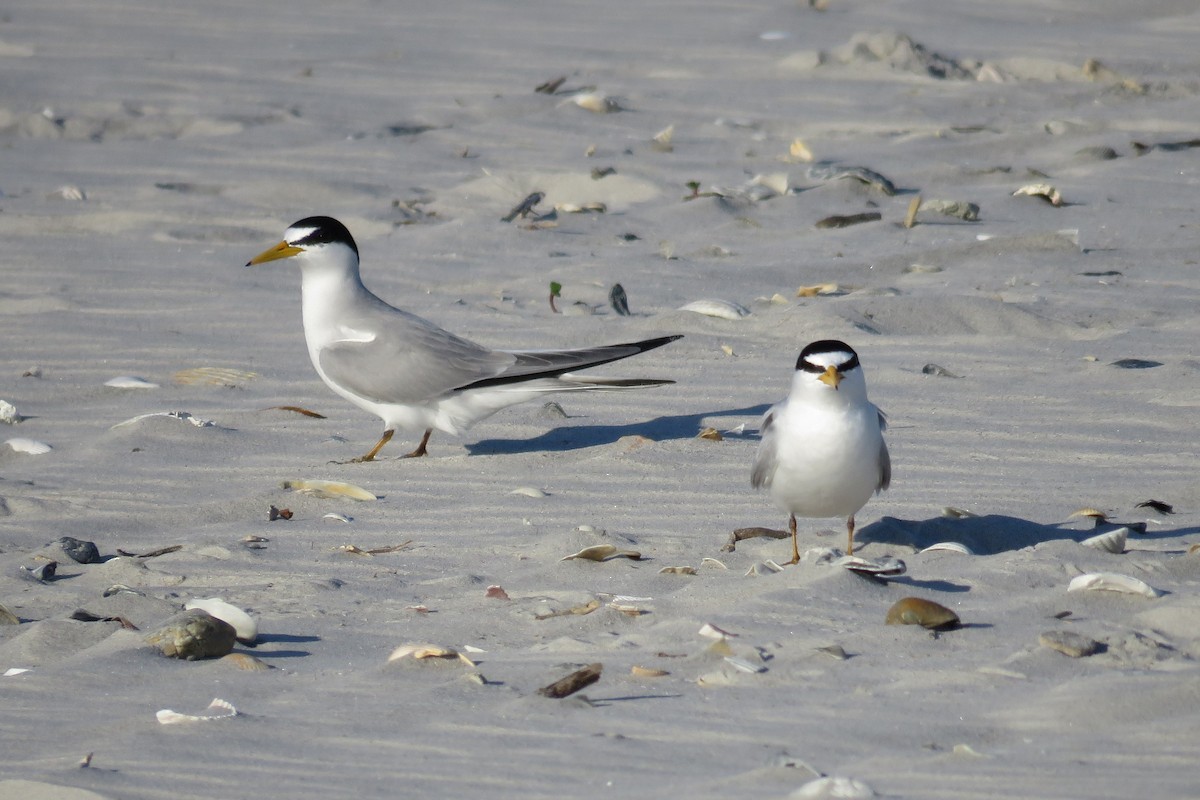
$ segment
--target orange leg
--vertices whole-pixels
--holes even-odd
[[[373,461],[379,452],[391,439],[396,431],[389,429],[384,432],[381,438],[369,452],[359,458],[353,459],[351,463],[361,463]]]
[[[409,458],[422,457],[427,455],[427,445],[432,433],[432,429],[427,429],[424,434],[418,446],[412,451],[404,455],[403,458]]]
[[[848,535],[848,546],[847,555],[853,555],[854,549],[855,518],[852,514],[848,519],[847,523]]]
[[[797,537],[797,521],[795,515],[791,514],[789,520],[789,529],[791,534],[792,548],[793,552],[792,559],[788,563],[793,565],[799,563],[800,559],[800,555],[798,550]]]

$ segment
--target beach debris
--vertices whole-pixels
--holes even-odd
[[[78,609],[69,616],[69,619],[85,622],[118,622],[124,630],[138,630],[137,626],[123,616],[102,616],[94,614],[84,609]]]
[[[696,568],[691,566],[664,566],[657,572],[659,574],[698,575]]]
[[[54,578],[58,565],[57,561],[50,560],[36,567],[20,566],[21,574],[30,579],[42,583],[46,583]]]
[[[358,486],[344,482],[302,479],[283,481],[280,488],[294,491],[321,499],[337,499],[346,498],[358,501],[373,501],[378,499],[375,495]]]
[[[286,508],[281,509],[273,504],[269,506],[268,517],[268,521],[275,521],[281,519],[286,521],[291,520],[294,515],[292,511]]]
[[[701,567],[706,567],[704,566],[712,567],[723,570],[728,570],[728,566],[716,558],[710,557],[704,557],[701,561]]]
[[[49,444],[29,438],[21,437],[15,437],[6,440],[6,443],[13,451],[30,455],[40,455],[48,453],[53,449]]]
[[[214,617],[227,623],[234,628],[237,640],[244,644],[251,645],[256,642],[258,633],[257,623],[255,619],[244,610],[218,597],[194,599],[185,603],[184,610],[198,609],[206,612]]]
[[[1122,369],[1148,369],[1163,366],[1162,362],[1144,359],[1132,358],[1125,358],[1113,362],[1109,365]]]
[[[535,499],[548,497],[549,493],[539,488],[527,486],[523,486],[515,489],[509,492],[510,495],[519,495]]]
[[[939,266],[915,263],[904,268],[902,272],[905,274],[935,274],[944,271],[944,268]]]
[[[449,660],[454,659],[472,667],[476,666],[475,662],[464,654],[452,648],[430,643],[407,643],[399,646],[394,649],[387,659],[387,663],[407,658],[418,660],[430,659],[432,658]]]
[[[807,286],[802,286],[797,289],[795,296],[804,298],[825,295],[834,295],[843,293],[839,284],[832,282],[824,282],[818,284]]]
[[[634,664],[631,668],[631,676],[641,678],[651,678],[664,677],[670,674],[668,671],[662,669],[645,667]]]
[[[935,363],[927,363],[922,367],[921,374],[957,379],[964,376],[956,374],[945,368]]]
[[[767,666],[760,664],[756,664],[745,659],[736,656],[726,655],[723,660],[731,665],[739,671],[751,674],[760,674],[767,671]]]
[[[739,634],[723,629],[711,623],[705,623],[697,632],[700,636],[711,639],[720,641],[729,638],[737,638]]]
[[[78,539],[68,536],[64,536],[55,541],[65,554],[77,563],[84,564],[99,563],[101,559],[98,549],[94,542]]]
[[[806,163],[810,163],[814,161],[815,157],[808,145],[800,138],[796,138],[790,143],[787,156],[781,157],[783,161],[791,163],[801,162]]]
[[[1063,200],[1059,190],[1052,185],[1047,183],[1035,183],[1025,185],[1019,188],[1012,193],[1013,196],[1026,196],[1039,197],[1052,205],[1057,207],[1063,205]]]
[[[724,440],[724,436],[719,431],[712,427],[705,427],[698,433],[696,438],[719,442]]]
[[[1043,646],[1073,658],[1080,658],[1095,654],[1101,647],[1100,643],[1095,640],[1075,632],[1059,630],[1040,633],[1038,641]]]
[[[105,589],[101,596],[108,597],[119,594],[130,594],[138,596],[145,597],[145,593],[123,584],[115,584]]]
[[[110,429],[114,430],[123,427],[133,425],[144,420],[156,417],[163,417],[187,422],[196,427],[201,428],[215,427],[215,423],[209,420],[197,417],[186,411],[161,411],[142,414],[113,425]]]
[[[86,193],[80,187],[73,185],[64,185],[53,191],[46,194],[46,199],[51,200],[82,201],[86,199]]]
[[[607,607],[613,610],[630,617],[637,617],[650,612],[628,601],[619,600],[615,598],[608,603]]]
[[[569,696],[595,683],[599,680],[603,668],[601,663],[594,663],[575,671],[563,678],[537,690],[537,694],[548,698],[559,699]]]
[[[396,545],[364,549],[352,544],[343,545],[333,549],[355,555],[368,556],[372,556],[392,553],[401,551],[413,543],[411,539]]]
[[[950,630],[960,626],[959,617],[950,609],[935,602],[916,597],[905,597],[893,604],[889,609],[886,616],[886,625],[916,624],[931,630]]]
[[[17,410],[14,405],[4,400],[0,400],[0,423],[12,425],[21,422],[24,418]]]
[[[152,389],[159,388],[159,384],[154,383],[140,377],[134,376],[118,376],[105,381],[104,385],[110,387],[128,389]]]
[[[1150,144],[1134,141],[1130,143],[1134,150],[1136,156],[1141,156],[1153,150],[1160,150],[1166,152],[1175,152],[1200,147],[1200,139],[1190,139],[1186,140]]]
[[[842,661],[847,660],[849,656],[845,649],[841,645],[833,644],[816,648],[817,652],[827,655],[836,660]]]
[[[1102,145],[1088,146],[1081,148],[1074,153],[1075,157],[1081,160],[1088,161],[1100,161],[1113,160],[1119,158],[1119,155],[1113,147]]]
[[[1160,597],[1162,593],[1145,582],[1137,578],[1123,574],[1107,572],[1098,572],[1079,575],[1072,579],[1068,587],[1068,592],[1091,590],[1099,590],[1138,595],[1152,599]]]
[[[1108,521],[1108,513],[1091,507],[1086,507],[1077,510],[1071,513],[1068,518],[1082,517],[1092,519],[1097,528]]]
[[[590,177],[594,180],[600,180],[610,175],[618,174],[616,168],[611,166],[607,166],[603,167],[593,167],[590,173]]]
[[[174,615],[145,637],[145,641],[159,650],[164,656],[187,660],[224,656],[231,652],[237,640],[237,632],[233,626],[201,609],[192,609]]]
[[[785,539],[791,537],[788,531],[773,529],[757,526],[736,529],[732,532],[729,540],[722,548],[722,552],[735,552],[737,542],[749,539],[762,537],[774,539]]]
[[[489,599],[508,600],[511,598],[501,585],[489,585],[486,590],[485,597]]]
[[[19,625],[20,621],[19,617],[2,604],[0,604],[0,625]]]
[[[274,668],[262,660],[247,653],[233,652],[219,659],[220,662],[239,670],[247,672],[259,672],[272,670]]]
[[[922,203],[922,199],[920,195],[916,195],[910,201],[903,224],[904,227],[910,229],[915,226],[917,214],[921,207]]]
[[[560,76],[556,78],[545,82],[535,88],[535,92],[544,94],[553,95],[566,80],[566,76]]]
[[[920,207],[921,211],[927,211],[972,222],[979,221],[980,208],[977,204],[965,201],[938,199],[923,201]]]
[[[1157,500],[1151,499],[1136,504],[1136,508],[1148,508],[1162,515],[1171,515],[1175,513],[1173,506],[1167,503]]]
[[[958,542],[948,541],[933,544],[918,552],[923,553],[945,551],[957,553],[964,555],[974,555],[974,552],[967,546]]]
[[[820,229],[843,228],[863,223],[881,220],[883,215],[879,212],[863,212],[863,213],[844,215],[833,215],[820,219],[815,223],[815,227]]]
[[[1095,535],[1081,541],[1082,545],[1111,553],[1119,554],[1124,553],[1129,527],[1122,527]]]
[[[849,167],[841,167],[830,162],[820,162],[810,167],[807,171],[807,176],[811,179],[826,182],[849,179],[855,180],[888,196],[893,196],[896,192],[894,184],[888,179],[876,171],[861,166]]]
[[[608,297],[610,305],[619,316],[630,316],[630,311],[626,292],[620,283],[616,283],[611,287]]]
[[[665,128],[656,133],[652,138],[651,145],[654,149],[660,152],[673,152],[673,136],[675,129],[675,124],[670,124]]]
[[[568,99],[570,102],[583,109],[597,114],[612,113],[624,110],[617,99],[597,91],[580,92]]]
[[[172,375],[173,382],[184,385],[209,385],[235,388],[258,377],[257,373],[233,368],[217,367],[198,367],[179,370]]]
[[[743,306],[731,301],[712,299],[703,299],[688,303],[678,309],[712,317],[730,320],[736,320],[749,316],[751,312]]]
[[[942,508],[942,516],[946,518],[956,519],[973,518],[979,515],[969,510],[951,506],[947,506]]]
[[[116,549],[117,554],[121,556],[145,559],[156,557],[176,552],[184,548],[182,544],[177,544],[163,547],[141,553],[135,553],[126,551],[119,548]]]
[[[866,783],[857,779],[840,776],[825,776],[806,782],[787,796],[792,800],[867,800],[878,797],[874,790]]]
[[[9,668],[3,673],[3,677],[12,677],[30,672],[33,670],[30,668]]]
[[[565,213],[607,213],[607,207],[605,203],[597,201],[594,201],[581,204],[569,203],[559,203],[554,206],[555,210]]]
[[[772,559],[767,559],[763,561],[757,561],[752,564],[744,574],[747,577],[751,577],[775,574],[781,572],[784,568]]]
[[[612,544],[599,544],[586,547],[575,553],[561,558],[560,561],[579,559],[601,562],[617,558],[628,558],[632,560],[639,560],[643,557],[640,552],[631,550],[620,550]]]
[[[555,610],[535,615],[534,619],[539,621],[564,616],[579,616],[586,615],[591,613],[600,607],[600,601],[594,599],[584,604],[575,606],[565,609]]]
[[[533,210],[535,206],[543,200],[545,196],[544,192],[538,191],[534,191],[528,195],[501,218],[502,222],[508,223],[519,217],[523,219],[531,215],[536,219],[540,216]]]
[[[556,314],[561,313],[555,304],[555,300],[561,296],[562,284],[553,280],[549,285],[549,293],[548,300],[551,311]]]
[[[319,413],[306,408],[294,405],[279,405],[269,407],[265,410],[281,410],[296,413],[308,417],[318,419],[326,419],[325,415]]]
[[[168,709],[159,710],[156,714],[157,719],[162,725],[189,722],[210,721],[234,717],[239,714],[236,708],[229,702],[219,698],[214,698],[206,709],[195,715],[185,714]]]
[[[906,572],[906,565],[901,559],[891,556],[884,556],[877,558],[867,558],[855,555],[845,555],[829,562],[831,566],[842,567],[862,576],[875,578],[894,577],[902,575]],[[817,563],[823,563],[818,559]]]

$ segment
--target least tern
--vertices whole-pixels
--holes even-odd
[[[681,336],[668,336],[629,343],[579,349],[511,351],[493,350],[457,336],[420,317],[387,304],[364,286],[359,275],[359,250],[346,226],[330,217],[316,216],[299,220],[285,231],[283,241],[251,259],[246,266],[293,258],[301,269],[303,327],[310,357],[319,376],[336,393],[384,420],[384,434],[371,450],[354,461],[372,461],[398,429],[425,430],[419,445],[405,457],[424,456],[433,429],[456,434],[503,408],[552,392],[587,390],[619,390],[671,384],[672,380],[606,378],[574,375],[574,371],[615,361],[665,345]]]
[[[751,475],[753,488],[767,488],[776,504],[788,512],[794,564],[799,561],[796,518],[847,517],[848,555],[854,552],[855,515],[873,494],[889,488],[891,477],[890,457],[882,434],[886,427],[885,416],[868,400],[866,383],[857,353],[848,345],[838,340],[822,340],[810,344],[800,353],[788,397],[767,411],[760,426],[761,438]]]

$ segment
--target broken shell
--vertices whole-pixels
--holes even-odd
[[[722,640],[728,637],[737,637],[738,634],[724,630],[710,623],[705,623],[698,632],[698,635],[717,640]]]
[[[21,422],[24,418],[11,403],[0,399],[0,423],[12,425]]]
[[[856,779],[839,776],[828,776],[814,779],[802,785],[790,794],[789,798],[804,800],[822,800],[826,798],[840,798],[846,800],[867,800],[878,796],[871,786],[864,782]]]
[[[586,92],[574,96],[569,100],[581,108],[596,113],[610,113],[622,110],[618,100],[598,92]]]
[[[968,547],[958,542],[944,542],[936,543],[925,548],[918,552],[923,553],[938,551],[946,551],[958,553],[964,555],[974,555],[973,551]]]
[[[40,455],[50,452],[53,448],[48,444],[32,439],[21,437],[7,439],[6,442],[15,452],[33,455]]]
[[[827,282],[814,285],[799,287],[796,293],[796,297],[812,297],[820,295],[832,295],[840,292],[840,288],[837,283]]]
[[[886,624],[892,625],[907,624],[915,624],[931,630],[947,630],[959,627],[960,623],[959,617],[951,610],[935,602],[915,597],[906,597],[893,604],[886,614]]]
[[[111,426],[113,430],[122,427],[135,424],[143,420],[155,417],[164,417],[188,422],[194,426],[200,428],[215,427],[215,423],[209,420],[193,416],[190,412],[182,411],[164,411],[162,412],[152,412],[139,415]]]
[[[155,715],[161,724],[170,724],[199,721],[209,721],[237,716],[239,713],[233,705],[227,701],[215,697],[205,710],[195,715],[184,714],[168,709],[159,710]]]
[[[622,551],[610,544],[600,544],[584,548],[576,553],[563,557],[560,561],[579,559],[590,560],[600,562],[614,558],[623,557],[633,560],[642,559],[639,551]]]
[[[291,490],[322,499],[330,499],[347,498],[360,501],[373,501],[378,499],[375,495],[358,486],[342,482],[318,480],[292,480],[281,482],[281,488]]]
[[[411,643],[402,645],[394,649],[387,659],[388,663],[406,658],[420,660],[432,658],[447,659],[457,659],[470,666],[475,666],[475,662],[454,649],[434,644],[424,643]]]
[[[534,487],[520,487],[508,493],[514,495],[520,495],[532,498],[543,498],[549,496],[548,493],[541,489]]]
[[[20,618],[0,603],[0,625],[20,625]]]
[[[662,568],[658,572],[658,574],[696,575],[697,571],[695,567],[689,566],[667,566]]]
[[[1061,206],[1063,202],[1061,195],[1055,187],[1049,184],[1043,183],[1037,184],[1029,184],[1021,187],[1013,192],[1013,196],[1033,196],[1042,198],[1054,206]]]
[[[942,517],[959,519],[964,518],[970,518],[977,517],[978,515],[968,510],[955,507],[944,507],[942,510]]]
[[[814,154],[802,139],[796,138],[790,143],[788,159],[803,162],[812,162],[815,158]]]
[[[257,622],[244,610],[220,598],[212,598],[194,599],[184,605],[185,610],[200,609],[232,626],[236,633],[237,640],[244,644],[253,644],[257,638]]]
[[[150,389],[159,388],[158,384],[150,382],[142,378],[135,376],[120,376],[107,380],[104,385],[109,387],[131,389]]]
[[[723,435],[713,427],[706,427],[695,437],[711,441],[723,441],[724,439]]]
[[[763,665],[753,663],[741,658],[734,656],[725,656],[724,660],[740,671],[752,674],[758,674],[766,672],[767,668]]]
[[[1090,547],[1112,553],[1119,554],[1124,553],[1129,527],[1123,527],[1114,530],[1099,534],[1083,540],[1080,544]]]
[[[704,557],[701,562],[701,566],[709,566],[724,570],[729,569],[724,563],[717,559],[710,557]]]
[[[870,559],[852,555],[846,555],[833,561],[831,566],[840,566],[853,572],[872,577],[892,577],[902,575],[906,572],[906,564],[901,560],[892,556],[885,556],[875,559]]]
[[[1082,508],[1070,514],[1068,518],[1083,517],[1090,518],[1096,521],[1097,525],[1108,520],[1108,513],[1094,508]]]
[[[673,123],[657,133],[652,138],[652,142],[655,149],[661,152],[671,152],[673,149],[672,141],[675,128]]]
[[[260,659],[246,653],[235,652],[222,657],[219,661],[240,670],[252,672],[257,671],[268,671],[274,668]]]
[[[1077,633],[1068,631],[1057,630],[1043,633],[1039,635],[1039,644],[1073,658],[1085,657],[1096,653],[1100,648],[1100,643],[1095,640]]]
[[[353,518],[344,514],[333,512],[323,515],[323,519],[347,523],[347,524],[352,522]]]
[[[774,574],[782,571],[783,567],[769,559],[764,561],[756,562],[746,571],[745,576],[756,576]]]
[[[1116,573],[1101,572],[1083,574],[1072,579],[1068,587],[1068,591],[1103,590],[1139,595],[1149,598],[1155,598],[1160,597],[1162,593],[1145,582],[1133,577]]]
[[[786,195],[789,190],[789,179],[787,173],[782,173],[760,174],[754,176],[750,183],[768,189],[778,195]]]
[[[663,677],[669,675],[669,672],[661,669],[643,667],[635,665],[631,667],[631,674],[635,677],[651,678],[658,677]]]
[[[745,307],[731,301],[708,299],[703,299],[691,302],[679,308],[679,310],[692,312],[721,319],[736,320],[749,316],[751,312]]]

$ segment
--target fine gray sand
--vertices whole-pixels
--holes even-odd
[[[0,799],[599,797],[1194,798],[1200,795],[1200,482],[1197,478],[1199,353],[1200,11],[1182,0],[947,3],[930,0],[794,2],[183,2],[12,2],[0,11],[0,395],[21,418],[0,426],[0,603],[20,620],[0,629]],[[329,392],[307,362],[296,269],[286,261],[243,269],[293,221],[316,213],[340,218],[358,238],[365,284],[386,300],[494,348],[583,346],[680,333],[686,338],[596,373],[676,380],[645,391],[554,396],[566,417],[531,403],[501,412],[459,437],[434,433],[428,459],[399,460],[419,434],[402,432],[374,464],[342,464],[377,441],[380,422]],[[907,573],[879,582],[812,560],[774,572],[791,551],[787,541],[755,537],[723,550],[735,528],[784,528],[787,516],[748,485],[761,413],[785,395],[800,348],[819,338],[842,338],[859,350],[872,399],[888,413],[894,484],[859,513],[861,556],[903,558]],[[217,596],[258,618],[261,671],[162,657],[141,638],[192,599]],[[964,627],[941,633],[883,623],[890,605],[914,595],[954,609]],[[1096,531],[1083,507],[1144,527],[1116,554],[1079,544]],[[1074,576],[1112,571],[1146,581],[1161,597],[1066,589]],[[342,480],[379,499],[323,499],[280,488],[294,480]],[[538,688],[597,662],[601,680],[564,700],[538,696]],[[801,549],[845,546],[837,519],[801,521]],[[238,717],[162,726],[158,709],[197,714],[215,697],[234,704]],[[442,644],[475,661],[387,659],[404,643]],[[1095,639],[1098,653],[1074,658],[1039,643],[1052,630]],[[76,564],[49,544],[66,535],[97,543],[104,563]],[[698,299],[739,303],[752,313],[733,320],[678,309]],[[642,560],[559,560],[596,543],[641,552]],[[882,219],[843,228],[816,227],[821,218],[873,212]],[[977,204],[975,222],[936,212],[939,199]],[[499,219],[534,190],[542,218]],[[1054,186],[1062,202],[1012,194],[1030,183]],[[614,102],[597,114],[575,102],[589,87]],[[607,299],[613,283],[627,290],[632,315],[617,315]],[[833,177],[861,166],[895,186]],[[968,544],[974,555],[922,548],[946,540]],[[59,571],[44,583],[29,574],[51,558]],[[77,609],[135,624],[70,619]],[[707,623],[732,634],[722,643],[698,633]],[[1174,506],[1173,516],[1137,505],[1152,498]],[[157,388],[106,386],[129,375]],[[596,602],[592,613],[548,616]],[[554,95],[533,90],[562,76]],[[927,204],[904,226],[911,201]]]

